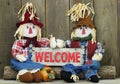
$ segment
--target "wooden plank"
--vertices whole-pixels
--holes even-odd
[[[9,65],[11,56],[11,47],[13,43],[14,39],[14,37],[13,37],[16,30],[16,25],[15,25],[17,21],[17,15],[18,9],[19,9],[21,5],[21,1],[19,0],[0,0],[0,19],[1,17],[0,24],[0,63],[1,61],[0,68],[0,78],[2,78],[3,72],[3,70],[4,66]]]
[[[85,3],[86,4],[90,2],[93,3],[93,0],[70,0],[70,5],[72,5],[76,3],[80,3],[78,2],[82,3]]]
[[[120,34],[119,31],[120,33],[120,0],[118,0],[118,15],[117,13],[118,19],[118,34],[117,32],[118,36],[117,34],[118,41],[119,53],[118,57],[119,55],[119,59],[120,59],[120,42],[119,44],[120,40],[120,36],[119,38]],[[119,66],[117,67],[120,67],[120,62],[120,61],[117,62],[119,62]],[[118,73],[119,72],[120,72],[120,68],[119,69]],[[119,75],[120,78],[120,73],[117,75]]]
[[[76,66],[80,66],[83,65],[84,61],[83,57],[84,51],[84,49],[78,48],[71,48],[73,49],[67,48],[58,48],[54,49],[48,48],[33,48],[33,50],[32,55],[33,53],[31,60],[34,62],[40,63],[45,65],[52,66],[65,66],[63,65],[70,63],[71,65],[71,63]]]
[[[105,53],[103,59],[102,64],[107,65],[115,65],[117,69],[117,76],[119,72],[119,65],[120,65],[119,61],[120,57],[119,58],[118,42],[118,25],[117,21],[118,23],[117,19],[118,21],[117,16],[117,0],[95,0],[94,3],[95,10],[96,14],[95,19],[95,23],[97,30],[97,40],[101,42],[102,43],[104,48],[105,48]]]
[[[69,0],[46,0],[46,24],[47,34],[51,34],[52,32],[53,36],[55,36],[56,38],[65,39],[63,40],[69,39],[69,19],[70,18],[66,17],[67,10],[69,9]]]
[[[80,0],[70,0],[70,9],[74,4],[79,3],[80,3]]]
[[[46,31],[46,27],[45,16],[45,0],[22,0],[22,5],[23,5],[28,2],[32,2],[33,4],[36,8],[38,17],[39,17],[39,21],[43,23],[44,25],[44,27],[42,29],[42,36],[45,36],[46,32],[44,31]]]

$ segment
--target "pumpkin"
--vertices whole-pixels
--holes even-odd
[[[51,80],[55,79],[55,72],[56,71],[52,70],[53,69],[47,66],[46,66],[41,70],[40,71],[41,76],[42,74],[43,81],[48,82],[49,81],[53,81]]]

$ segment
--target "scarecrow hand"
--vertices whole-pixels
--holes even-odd
[[[20,55],[16,55],[16,59],[21,62],[23,62],[27,60],[27,59],[24,54],[18,54]]]
[[[93,57],[92,56],[92,60],[94,60],[101,61],[103,57],[104,56],[100,53],[95,53]]]
[[[80,79],[79,78],[77,75],[73,74],[73,76],[72,74],[70,79],[73,79],[74,83],[75,82]]]
[[[92,40],[92,44],[97,42],[96,41],[96,40],[92,38],[91,42]]]

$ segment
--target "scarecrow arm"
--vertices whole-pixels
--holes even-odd
[[[25,45],[25,41],[20,40],[16,40],[13,45],[12,48],[11,52],[14,58],[22,62],[22,61],[26,61],[27,58],[27,54],[28,52],[27,48],[23,49],[22,45],[23,47]]]

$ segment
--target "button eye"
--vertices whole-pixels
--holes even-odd
[[[27,30],[29,27],[30,26],[27,26]]]
[[[84,27],[87,29],[87,26]]]
[[[33,26],[33,29],[35,29],[35,26]]]
[[[82,28],[83,27],[78,28],[81,30]]]

